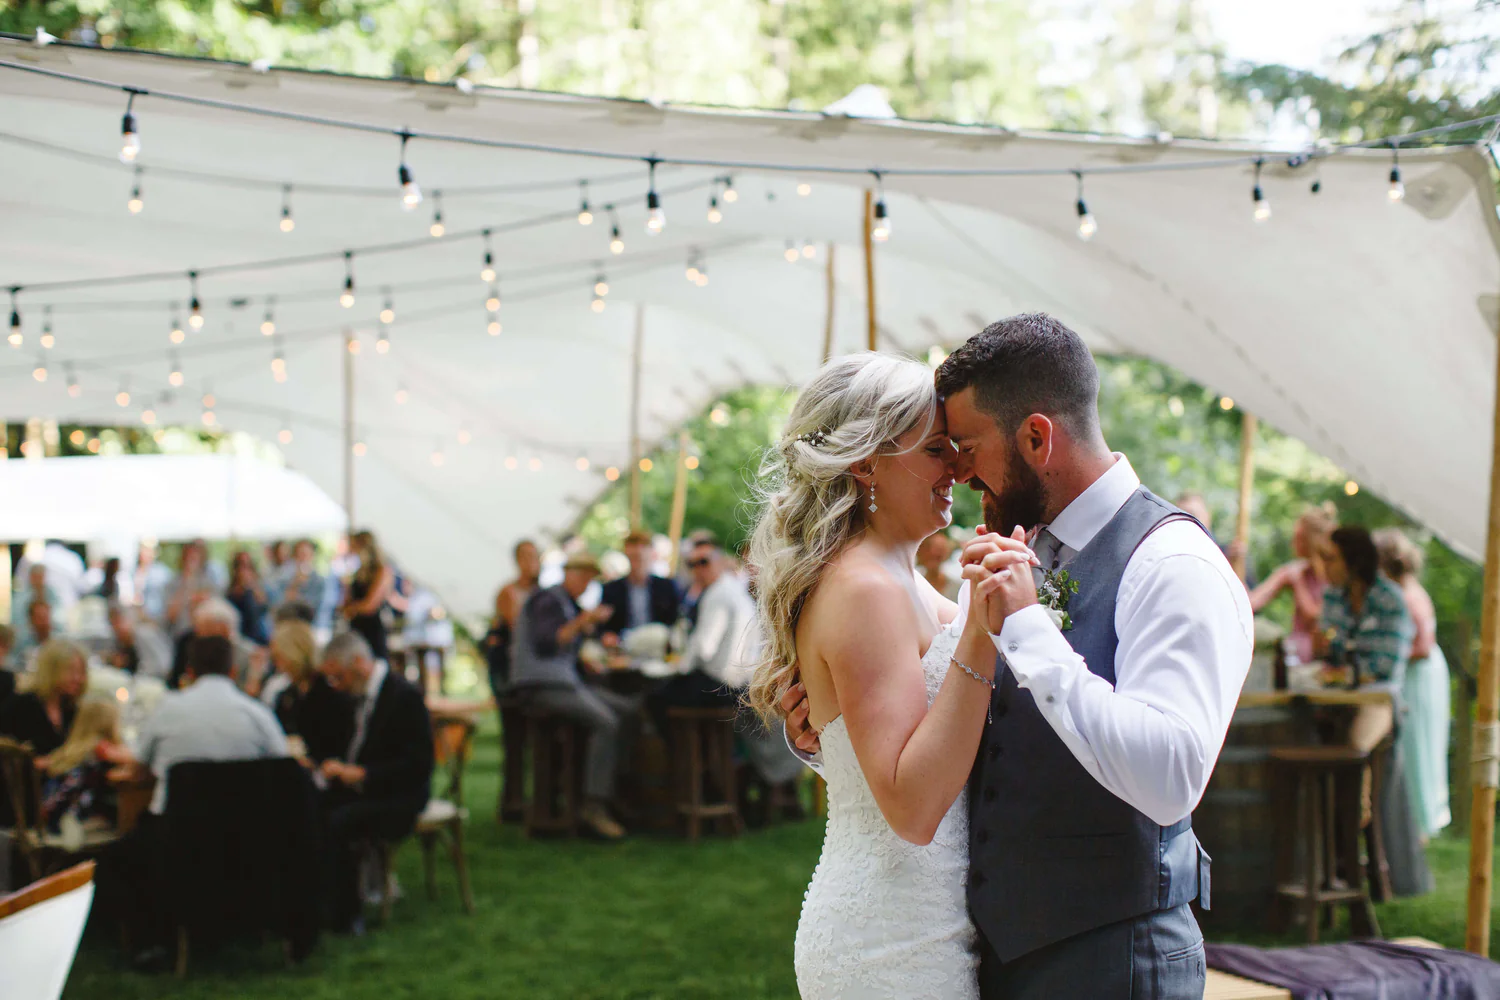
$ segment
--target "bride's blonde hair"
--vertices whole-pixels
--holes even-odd
[[[769,722],[782,716],[779,701],[795,680],[798,658],[794,637],[807,599],[819,583],[824,569],[859,533],[866,523],[861,488],[850,467],[883,454],[899,453],[896,441],[918,427],[925,439],[934,423],[938,401],[931,369],[910,358],[868,352],[831,359],[808,382],[793,409],[781,438],[761,467],[762,510],[750,542],[749,560],[754,575],[763,645],[747,697],[748,704]]]

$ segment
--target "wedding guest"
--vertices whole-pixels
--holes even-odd
[[[1383,572],[1400,588],[1415,629],[1401,698],[1405,709],[1399,737],[1408,793],[1424,839],[1435,835],[1451,823],[1448,765],[1449,736],[1452,717],[1452,699],[1449,667],[1436,638],[1437,619],[1433,601],[1420,582],[1424,561],[1424,551],[1398,528],[1386,528],[1373,533]]]
[[[373,839],[396,841],[410,834],[429,797],[434,758],[431,724],[421,691],[372,656],[372,651],[360,633],[349,631],[334,637],[325,649],[319,669],[331,687],[354,698],[354,733],[343,756],[324,760],[317,771],[326,782],[327,831],[332,860],[332,915],[335,928],[347,929],[354,925],[360,909],[357,844]]]
[[[961,578],[948,574],[947,564],[953,550],[953,542],[945,532],[937,532],[922,541],[916,552],[916,561],[919,574],[939,593],[951,600],[956,600],[962,584]]]
[[[313,540],[300,539],[293,545],[291,559],[282,566],[277,579],[278,589],[277,603],[303,603],[312,610],[311,624],[324,635],[331,635],[332,624],[338,601],[338,588],[335,582],[320,573],[316,566],[317,549]]]
[[[139,547],[136,566],[133,576],[133,592],[136,601],[148,617],[163,627],[167,626],[166,616],[168,595],[174,583],[174,575],[168,567],[158,561],[156,544],[143,542]]]
[[[26,576],[27,584],[12,597],[12,625],[17,627],[23,638],[30,627],[29,610],[31,605],[39,601],[46,604],[53,609],[60,607],[60,600],[58,590],[47,582],[47,566],[39,561],[30,565]]]
[[[226,599],[239,611],[241,634],[250,641],[263,646],[267,641],[266,617],[268,602],[265,589],[252,557],[247,550],[239,550],[232,557],[229,586],[225,594]]]
[[[1323,556],[1330,534],[1335,526],[1334,513],[1331,505],[1308,507],[1296,521],[1291,545],[1296,559],[1274,570],[1267,579],[1252,590],[1250,596],[1252,610],[1258,614],[1281,593],[1290,590],[1293,598],[1293,620],[1288,639],[1291,650],[1301,662],[1309,662],[1313,657],[1313,636],[1317,631],[1324,604],[1324,592],[1328,578]]]
[[[359,558],[359,565],[350,578],[341,611],[351,630],[362,636],[377,659],[387,660],[388,652],[385,627],[381,617],[381,612],[392,592],[394,584],[394,571],[385,561],[373,534],[368,531],[360,531],[350,537],[351,552]]]
[[[271,707],[287,736],[300,738],[305,757],[315,763],[345,754],[353,734],[353,705],[349,697],[333,689],[318,669],[318,647],[310,624],[300,620],[279,621],[271,635],[270,654],[276,673],[261,690],[261,701]]]
[[[136,676],[154,677],[165,681],[171,673],[173,651],[171,641],[149,618],[138,620],[136,609],[117,603],[109,606],[109,620],[115,643],[107,656],[110,662],[118,668]]]
[[[1323,548],[1323,561],[1327,575],[1322,614],[1323,631],[1314,636],[1314,654],[1334,665],[1352,666],[1362,685],[1385,684],[1400,692],[1415,629],[1401,589],[1380,571],[1378,551],[1368,529],[1346,524],[1333,530]],[[1394,719],[1393,705],[1389,702],[1359,706],[1350,729],[1350,744],[1368,752],[1391,732]]]
[[[270,580],[275,579],[283,568],[291,560],[291,544],[285,540],[276,540],[265,544],[266,567],[266,578]]]
[[[697,618],[685,656],[687,671],[671,678],[647,697],[647,706],[657,730],[665,738],[672,739],[667,710],[674,707],[707,708],[736,706],[749,679],[741,641],[756,613],[755,603],[738,577],[728,571],[726,555],[716,544],[702,540],[691,552],[687,564],[700,594]]]
[[[697,604],[702,590],[695,584],[691,573],[686,566],[688,555],[697,546],[705,542],[718,545],[718,538],[713,531],[700,529],[688,534],[681,550],[682,558],[679,573],[685,582],[681,589],[682,597],[680,608],[681,617],[686,618],[690,626],[696,622]]]
[[[238,611],[222,597],[210,597],[201,601],[195,608],[190,620],[191,630],[179,639],[175,648],[172,671],[169,677],[169,687],[181,687],[186,672],[188,648],[194,638],[220,637],[231,643],[233,661],[230,676],[242,686],[259,690],[262,665],[267,661],[264,652],[243,638],[240,632]]]
[[[541,569],[540,552],[535,542],[525,538],[514,546],[513,554],[518,575],[498,591],[495,600],[495,614],[492,625],[483,642],[484,650],[492,693],[498,698],[508,688],[511,670],[511,648],[513,629],[525,602],[536,589]]]
[[[106,829],[115,826],[116,797],[108,776],[117,768],[130,768],[135,760],[121,737],[119,706],[114,700],[94,698],[82,701],[64,744],[51,754],[45,772],[42,793],[42,814],[48,828],[55,832],[63,815],[71,812],[85,827]]]
[[[108,557],[103,563],[101,580],[92,593],[103,598],[107,601],[114,602],[122,600],[122,587],[128,585],[121,572],[121,560],[117,557]]]
[[[177,575],[173,581],[167,598],[165,615],[169,633],[180,637],[191,629],[195,609],[204,601],[219,596],[222,592],[208,566],[206,546],[202,542],[194,541],[183,546]]]
[[[617,645],[621,634],[629,629],[653,622],[669,626],[677,621],[681,602],[681,596],[674,581],[650,573],[656,557],[651,536],[643,531],[633,531],[626,536],[623,546],[630,567],[627,575],[604,584],[600,601],[614,610],[604,625],[602,639],[607,646]]]
[[[87,688],[86,652],[80,645],[66,639],[53,639],[43,644],[37,652],[35,669],[27,684],[24,678],[21,687],[30,689],[11,697],[0,711],[0,734],[20,742],[29,743],[40,764],[63,744],[76,715],[78,703]]]
[[[27,629],[18,632],[16,647],[12,657],[19,672],[29,672],[33,667],[38,650],[49,641],[57,637],[53,625],[53,605],[41,600],[33,600],[26,608]]]
[[[14,693],[15,685],[15,671],[11,659],[16,643],[15,629],[8,625],[0,624],[0,706]]]
[[[576,721],[588,729],[583,772],[584,803],[579,818],[597,835],[610,841],[624,837],[625,831],[608,812],[607,804],[614,794],[618,770],[624,760],[630,734],[628,722],[638,709],[638,701],[607,689],[586,685],[580,673],[579,649],[584,638],[609,619],[615,609],[603,604],[583,611],[577,603],[599,572],[598,562],[584,550],[571,555],[565,563],[562,584],[537,591],[525,604],[516,624],[512,646],[512,688],[526,706]]]

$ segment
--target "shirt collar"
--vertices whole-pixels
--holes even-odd
[[[376,658],[364,695],[365,705],[373,704],[388,673],[388,666],[385,660]]]
[[[1081,551],[1116,514],[1141,484],[1126,456],[1120,453],[1114,453],[1114,464],[1067,506],[1047,528],[1061,544],[1075,551]]]

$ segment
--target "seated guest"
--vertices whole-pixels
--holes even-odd
[[[1402,701],[1405,708],[1399,739],[1412,811],[1418,822],[1424,841],[1448,826],[1451,821],[1448,767],[1449,738],[1452,715],[1452,698],[1449,667],[1436,638],[1437,619],[1433,601],[1420,582],[1424,560],[1423,550],[1398,528],[1386,528],[1373,533],[1384,574],[1400,587],[1414,625],[1414,637],[1402,691]]]
[[[140,606],[146,616],[161,627],[166,627],[166,616],[168,593],[174,581],[174,575],[169,568],[157,560],[157,551],[154,544],[142,543],[139,548],[136,567],[131,588],[135,603]]]
[[[26,584],[15,591],[12,600],[12,625],[18,628],[23,636],[29,626],[28,615],[31,604],[40,601],[56,609],[60,604],[59,593],[47,580],[47,567],[45,563],[35,562],[30,565],[26,577]]]
[[[108,655],[109,661],[118,668],[134,675],[157,678],[165,681],[171,672],[172,660],[172,646],[165,634],[150,620],[138,620],[136,609],[116,603],[109,606],[109,620],[115,643]]]
[[[725,553],[713,542],[701,541],[692,549],[687,563],[700,594],[696,621],[685,656],[688,671],[667,681],[648,698],[648,707],[659,733],[671,740],[667,712],[670,707],[735,707],[749,678],[745,660],[739,655],[741,640],[756,615],[755,603],[737,576],[727,571]]]
[[[194,607],[190,620],[192,630],[178,639],[169,682],[170,687],[182,687],[188,646],[193,638],[220,637],[230,641],[234,660],[231,676],[242,686],[259,688],[259,665],[265,660],[263,652],[243,638],[240,632],[238,611],[223,598],[210,597],[202,600]]]
[[[310,621],[316,629],[331,630],[333,612],[337,600],[330,602],[330,591],[336,592],[336,588],[329,588],[327,579],[318,572],[316,565],[316,547],[310,539],[300,539],[293,546],[291,559],[282,566],[276,579],[278,604],[301,604],[311,609],[312,617]]]
[[[35,669],[30,677],[22,679],[21,687],[30,689],[11,697],[0,710],[0,734],[16,741],[30,744],[40,766],[45,766],[46,757],[62,746],[73,723],[79,702],[87,687],[86,653],[82,647],[68,640],[51,639],[40,647],[35,658]]]
[[[583,780],[584,801],[579,818],[596,834],[610,841],[624,836],[625,830],[610,816],[606,804],[614,795],[617,771],[626,758],[630,727],[626,723],[639,707],[636,700],[602,688],[587,686],[580,674],[578,652],[584,636],[612,617],[613,608],[602,604],[591,610],[581,610],[576,602],[599,573],[597,561],[584,550],[567,558],[562,584],[537,591],[526,603],[516,625],[512,643],[512,688],[524,706],[574,720],[588,728]]]
[[[1402,590],[1380,571],[1378,552],[1368,529],[1347,524],[1332,531],[1322,553],[1328,581],[1322,608],[1323,631],[1314,636],[1314,653],[1335,666],[1351,666],[1362,685],[1389,685],[1399,692],[1411,651],[1414,627]],[[1359,706],[1351,726],[1350,744],[1369,752],[1391,731],[1394,717],[1391,702]]]
[[[53,605],[41,600],[34,600],[27,608],[27,628],[17,631],[18,639],[12,658],[19,672],[28,672],[34,668],[34,660],[40,647],[56,636],[53,624]]]
[[[259,573],[249,552],[240,549],[234,554],[231,565],[229,586],[225,593],[225,599],[239,612],[241,636],[262,647],[268,642],[266,623],[268,600]]]
[[[651,536],[645,532],[633,531],[624,539],[624,550],[630,566],[628,575],[604,584],[600,602],[613,608],[611,616],[604,624],[602,638],[606,645],[617,645],[620,635],[629,629],[652,622],[670,626],[676,623],[682,598],[673,580],[650,574],[655,557]]]
[[[348,631],[333,638],[324,651],[320,670],[332,688],[354,698],[354,733],[342,758],[326,758],[317,771],[326,784],[327,829],[332,859],[332,915],[335,928],[346,929],[355,926],[360,910],[357,845],[373,839],[396,841],[410,834],[429,797],[434,754],[431,724],[421,691],[372,656],[369,646],[358,632]]]
[[[484,651],[492,692],[498,699],[509,685],[512,636],[516,621],[525,602],[536,589],[541,569],[540,550],[532,540],[524,539],[516,544],[513,554],[517,569],[517,577],[502,587],[496,596],[495,616],[490,630],[484,640]]]
[[[1301,662],[1309,662],[1314,658],[1313,637],[1318,630],[1323,607],[1324,589],[1328,581],[1323,554],[1329,535],[1335,526],[1334,513],[1331,505],[1308,507],[1297,520],[1292,539],[1292,550],[1297,559],[1276,569],[1261,583],[1250,591],[1251,609],[1258,614],[1283,591],[1290,591],[1293,598],[1293,622],[1289,637],[1291,650]]]
[[[287,735],[300,739],[303,756],[315,763],[345,754],[353,734],[353,704],[348,696],[333,689],[318,669],[318,648],[311,626],[307,621],[293,619],[278,622],[271,636],[270,655],[276,673],[263,687],[260,694],[261,701],[272,709]]]
[[[949,575],[947,564],[955,545],[945,532],[937,532],[922,541],[917,550],[916,563],[921,576],[939,593],[951,600],[956,600],[963,581],[956,575]]]
[[[15,692],[16,682],[16,674],[11,665],[11,655],[15,646],[15,631],[8,625],[0,624],[0,709]]]
[[[49,829],[56,831],[63,816],[71,812],[85,827],[106,829],[114,827],[116,800],[108,775],[117,768],[129,768],[135,760],[121,738],[119,706],[113,699],[93,698],[82,701],[65,743],[50,755],[43,784],[42,807],[43,817]]]
[[[208,563],[206,544],[200,541],[193,541],[182,547],[178,572],[169,589],[166,605],[166,624],[171,634],[179,637],[192,630],[194,611],[202,602],[219,596],[223,590]]]

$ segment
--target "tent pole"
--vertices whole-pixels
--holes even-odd
[[[676,467],[676,475],[669,524],[670,555],[668,561],[669,575],[676,575],[685,518],[685,508],[687,481],[687,458],[689,453],[690,439],[685,429],[679,432],[679,446]]]
[[[343,497],[347,521],[347,530],[351,535],[355,529],[354,447],[355,443],[354,420],[354,353],[352,349],[352,337],[346,335],[343,354]]]
[[[827,244],[826,261],[826,297],[822,360],[825,364],[831,357],[833,349],[835,322],[836,283],[835,270],[835,243],[831,241]]]
[[[631,459],[629,496],[631,529],[636,531],[642,527],[642,516],[640,417],[642,353],[644,330],[645,303],[641,301],[636,307],[632,357],[630,412],[630,451]]]
[[[1251,518],[1251,507],[1254,473],[1254,449],[1258,420],[1254,414],[1245,411],[1242,415],[1242,430],[1238,506],[1234,543],[1237,554],[1232,564],[1238,578],[1245,579]]]
[[[1472,807],[1470,821],[1470,855],[1466,950],[1487,957],[1490,939],[1496,786],[1500,783],[1500,765],[1497,761],[1497,737],[1500,733],[1500,641],[1500,349],[1497,352],[1488,528],[1483,586],[1477,704],[1472,733]]]
[[[874,352],[877,348],[876,292],[875,287],[872,209],[873,193],[868,187],[863,194],[863,242],[865,269],[867,302],[867,349]]]

